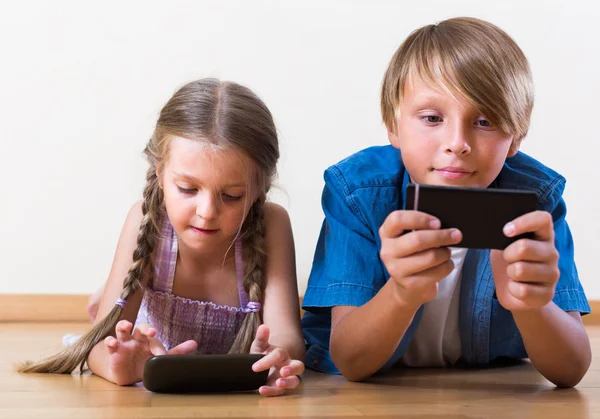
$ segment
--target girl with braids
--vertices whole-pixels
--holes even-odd
[[[41,361],[22,365],[21,372],[69,373],[86,363],[93,372],[121,386],[141,381],[144,364],[151,356],[169,354],[266,353],[252,368],[256,371],[271,369],[268,384],[259,389],[260,395],[278,395],[299,385],[305,351],[300,326],[293,239],[289,218],[285,209],[266,200],[279,155],[277,134],[271,114],[263,102],[247,88],[234,83],[205,79],[187,84],[175,93],[162,110],[153,135],[144,151],[149,163],[142,201],[132,207],[123,228],[111,270],[92,329],[60,353]]]

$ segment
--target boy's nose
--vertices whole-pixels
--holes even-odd
[[[458,126],[453,127],[450,131],[448,135],[448,140],[446,144],[446,152],[458,155],[463,155],[471,153],[471,147],[469,143],[470,140],[468,130],[460,124],[456,125]]]

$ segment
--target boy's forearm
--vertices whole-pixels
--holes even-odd
[[[523,339],[529,357],[532,363],[542,375],[559,387],[573,387],[582,379],[589,367],[591,360],[591,351],[589,339],[581,321],[573,317],[552,302],[539,309],[527,311],[513,312],[513,316]]]
[[[374,374],[390,359],[412,321],[419,306],[409,307],[401,304],[395,296],[394,289],[395,285],[391,279],[368,303],[354,310],[338,321],[332,330],[330,345],[331,356],[336,366],[347,379],[353,381],[360,381]]]

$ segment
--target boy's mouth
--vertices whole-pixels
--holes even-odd
[[[445,178],[450,179],[461,179],[465,177],[469,176],[474,173],[474,172],[462,167],[456,166],[448,166],[443,168],[435,169],[433,170]]]

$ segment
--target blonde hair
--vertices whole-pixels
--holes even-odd
[[[513,143],[518,145],[528,132],[533,104],[533,84],[528,61],[518,45],[502,30],[489,22],[473,18],[462,17],[445,20],[435,25],[427,25],[412,32],[396,51],[389,64],[384,77],[381,90],[381,105],[382,119],[389,131],[395,132],[397,111],[403,97],[405,85],[411,78],[416,77],[432,84],[442,84],[452,92],[457,93],[463,97],[504,132],[514,136]]]
[[[126,300],[140,288],[143,281],[152,281],[152,255],[160,235],[160,224],[165,214],[164,198],[157,173],[161,173],[168,156],[170,135],[207,142],[220,148],[233,148],[245,152],[256,164],[260,176],[258,197],[251,207],[240,232],[247,253],[244,286],[250,301],[262,303],[265,284],[263,270],[265,263],[264,222],[264,206],[266,197],[276,173],[276,166],[279,156],[278,138],[272,115],[264,103],[248,88],[232,82],[222,82],[216,79],[201,79],[187,84],[178,90],[162,109],[153,135],[143,151],[150,164],[146,174],[146,185],[143,192],[142,219],[132,264],[124,281],[121,299]],[[115,305],[108,315],[72,346],[53,356],[35,363],[28,362],[19,367],[19,372],[71,373],[78,365],[82,369],[92,349],[107,336],[114,333],[115,327],[121,316],[123,309],[120,305]],[[259,312],[250,312],[246,316],[230,350],[231,353],[248,353],[261,320]]]

